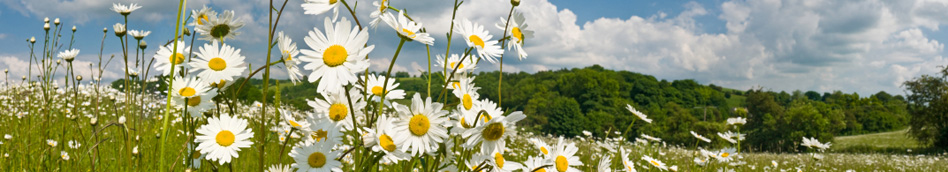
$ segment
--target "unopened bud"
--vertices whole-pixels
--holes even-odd
[[[145,41],[141,41],[139,44],[139,48],[142,49],[146,49],[147,47],[147,43]]]
[[[511,0],[511,4],[514,6],[519,6],[520,5],[520,1],[522,0]]]
[[[44,19],[44,23],[49,23],[49,18],[47,17],[45,18]]]
[[[50,28],[50,27],[49,23],[45,23],[43,27],[44,29],[44,30],[48,31]]]
[[[29,40],[30,43],[35,43],[36,40],[35,37],[31,37]]]
[[[59,25],[60,23],[59,17],[58,19],[57,17],[54,21],[55,26],[56,25]]]
[[[187,36],[190,36],[191,34],[190,30],[186,28],[183,29],[183,34]]]
[[[72,29],[73,32],[76,32],[77,30],[76,26],[73,26]]]
[[[98,122],[97,118],[94,117],[90,119],[90,125],[95,126],[97,125],[97,120]]]
[[[76,78],[77,81],[82,81],[83,77],[81,75],[77,75]]]
[[[103,32],[106,33],[108,32],[108,29],[107,28],[103,28]]]

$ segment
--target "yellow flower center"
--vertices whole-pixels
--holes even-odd
[[[458,63],[460,62],[451,62],[450,65],[452,68],[455,67],[459,68],[457,69],[463,68],[464,68],[464,67],[463,63],[460,63],[458,67]]]
[[[190,97],[196,94],[196,90],[190,87],[185,87],[179,90],[179,94],[184,97]]]
[[[402,32],[404,32],[405,36],[413,39],[416,37],[416,34],[413,32],[407,29],[403,28],[402,27]]]
[[[326,161],[326,158],[324,154],[320,152],[312,152],[314,153],[310,154],[307,160],[308,165],[311,167],[315,168],[319,168],[325,165]]]
[[[200,105],[201,101],[201,96],[193,96],[195,97],[188,98],[187,103],[188,106],[194,107]]]
[[[463,106],[466,110],[470,110],[471,109],[473,104],[472,103],[472,99],[470,95],[468,94],[464,94],[462,97],[462,102]]]
[[[283,51],[283,55],[284,53],[286,57],[285,61],[292,61],[293,59],[293,58],[289,51]]]
[[[396,145],[394,144],[393,139],[389,136],[385,134],[382,134],[379,138],[379,145],[385,150],[390,152],[395,150],[396,149]]]
[[[430,126],[430,122],[427,116],[420,114],[416,114],[410,119],[409,124],[409,128],[412,134],[416,135],[417,136],[422,136],[426,134]]]
[[[460,87],[460,83],[458,82],[453,82],[452,85],[454,89],[459,89]]]
[[[216,136],[216,141],[219,145],[224,146],[229,146],[233,144],[235,140],[235,136],[231,131],[225,130],[221,130]]]
[[[182,53],[177,53],[174,55],[169,56],[169,60],[172,65],[177,65],[183,62],[185,57],[184,56]]]
[[[722,155],[720,156],[725,158],[729,156],[729,153],[728,152],[724,152],[721,154]]]
[[[334,121],[338,122],[344,119],[347,115],[348,111],[346,106],[342,104],[338,103],[337,103],[330,105],[329,112],[329,117]]]
[[[225,87],[226,85],[226,80],[222,80],[224,79],[220,80],[220,82],[215,83],[211,83],[210,86],[215,87],[221,89]]]
[[[485,45],[484,42],[479,36],[475,35],[471,35],[469,38],[469,39],[474,45],[479,46],[482,48],[484,48]]]
[[[484,139],[488,141],[495,141],[501,138],[504,134],[504,130],[505,130],[504,126],[500,123],[494,123],[487,125],[484,130],[482,134]]]
[[[517,42],[515,43],[521,43],[524,38],[522,33],[519,27],[513,27],[511,31],[513,37],[517,38]]]
[[[208,67],[213,70],[216,71],[221,71],[225,69],[226,69],[227,66],[226,61],[225,62],[222,58],[216,57],[208,61]]]
[[[546,172],[545,168],[541,168],[534,171],[535,172]]]
[[[292,119],[287,119],[287,121],[292,127],[296,127],[298,128],[302,126],[294,120]]]
[[[373,94],[378,96],[382,96],[385,92],[382,90],[385,89],[380,86],[374,86],[371,91],[372,91]]]
[[[545,147],[541,147],[540,149],[543,154],[545,155],[549,154],[548,149]]]
[[[657,162],[653,160],[649,162],[651,162],[654,166],[659,166],[661,165]]]
[[[204,22],[209,21],[209,19],[208,15],[204,14],[200,14],[198,18],[197,22],[199,25],[203,25]]]
[[[503,155],[498,152],[499,153],[495,153],[494,158],[496,163],[498,167],[499,168],[503,168],[505,161]]]
[[[323,56],[323,60],[325,64],[326,65],[330,67],[335,67],[341,65],[346,61],[348,56],[348,52],[346,51],[345,47],[338,45],[332,45],[324,51]]]
[[[322,129],[320,129],[318,130],[313,132],[312,137],[312,138],[318,142],[320,142],[327,139],[328,136],[328,132]]]
[[[555,167],[559,172],[563,172],[567,171],[568,167],[568,162],[567,158],[561,155],[555,158]]]
[[[338,2],[338,0],[329,0],[329,4],[334,4]]]
[[[472,126],[466,122],[465,118],[463,117],[461,117],[460,122],[462,125],[462,127],[467,128],[472,128]]]
[[[199,159],[202,154],[200,153],[201,152],[196,150],[192,152],[191,157],[193,159]]]

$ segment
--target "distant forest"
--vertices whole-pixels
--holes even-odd
[[[805,136],[825,140],[841,135],[851,135],[896,130],[906,128],[909,117],[904,96],[880,92],[868,96],[838,91],[822,93],[811,91],[775,92],[765,88],[756,88],[748,90],[736,90],[711,84],[703,85],[691,79],[670,81],[657,79],[653,76],[627,71],[614,71],[595,65],[589,67],[527,73],[504,73],[502,86],[503,92],[502,108],[507,112],[522,111],[529,117],[517,124],[523,129],[542,133],[570,137],[581,135],[582,131],[591,131],[595,137],[616,136],[614,131],[625,130],[635,118],[625,107],[630,104],[653,120],[650,124],[637,120],[632,127],[633,133],[642,133],[661,138],[671,144],[692,144],[696,141],[689,131],[694,131],[708,137],[730,130],[724,123],[725,119],[738,116],[734,108],[747,108],[749,113],[743,117],[748,119],[748,123],[739,129],[748,136],[742,147],[754,150],[781,151],[797,151],[800,139]],[[271,85],[279,82],[280,101],[302,110],[312,109],[305,102],[317,97],[316,84],[303,81],[295,85],[287,80],[271,81]],[[427,73],[413,77],[404,71],[393,75],[400,85],[397,89],[405,89],[407,98],[416,93],[427,96]],[[499,100],[497,89],[498,71],[473,73],[482,99]],[[262,100],[261,88],[262,80],[252,78],[239,94],[238,99],[247,103]],[[443,81],[442,73],[433,73],[431,77],[431,93],[433,98],[440,98]],[[457,104],[458,99],[448,92],[443,97],[450,107]],[[226,89],[231,92],[238,87],[242,79]],[[277,88],[271,87],[269,95],[275,94]],[[630,134],[624,138],[634,138],[640,136]],[[725,145],[720,140],[714,145]],[[268,101],[274,101],[270,95]]]

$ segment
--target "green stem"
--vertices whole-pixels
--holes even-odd
[[[499,73],[498,90],[498,107],[502,107],[502,88],[501,90],[503,75],[503,67],[504,53],[501,53],[500,60]],[[509,28],[510,19],[514,10],[516,6],[512,6],[510,10],[506,21],[504,33],[500,40],[499,40],[502,47],[502,49],[506,48],[506,39],[502,39],[507,37],[507,33]]]
[[[385,97],[388,93],[387,89],[389,78],[390,80],[391,73],[397,58],[406,40],[405,38],[401,38],[395,53],[391,61],[387,72],[386,73],[386,78],[384,82],[383,83],[383,94],[380,99],[378,106],[378,113],[374,116],[378,116],[381,115],[383,108],[382,108],[384,104],[383,104]]]
[[[168,134],[168,128],[170,116],[171,106],[171,100],[172,96],[170,94],[172,91],[172,83],[171,81],[174,77],[174,67],[172,67],[170,73],[168,81],[168,92],[169,94],[166,99],[166,106],[165,111],[163,117],[163,122],[161,130],[161,142],[159,148],[159,168],[157,169],[162,169],[165,164],[165,154],[164,152],[166,145]],[[185,0],[179,0],[179,6],[177,14],[176,27],[174,37],[176,40],[181,30],[181,20],[182,12],[185,6]],[[178,41],[174,41],[174,44],[172,50],[172,54],[176,54],[176,52],[178,45]]]

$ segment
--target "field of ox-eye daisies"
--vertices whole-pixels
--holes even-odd
[[[151,33],[127,25],[127,17],[142,7],[135,4],[113,4],[111,9],[126,19],[103,30],[102,47],[107,39],[118,39],[122,46],[122,54],[106,58],[99,52],[99,59],[83,59],[97,62],[88,66],[72,64],[80,50],[71,48],[75,41],[58,19],[45,21],[41,35],[27,40],[31,53],[30,76],[7,81],[0,93],[0,131],[2,135],[0,171],[433,171],[521,171],[526,172],[563,171],[936,171],[945,169],[946,160],[937,156],[873,155],[825,153],[832,143],[809,138],[801,138],[809,153],[792,154],[746,153],[739,149],[744,136],[740,129],[747,119],[737,117],[725,121],[732,131],[723,133],[691,133],[696,140],[691,145],[667,145],[661,138],[625,131],[595,131],[639,136],[635,138],[597,138],[585,130],[585,137],[567,138],[523,132],[516,124],[526,117],[522,112],[499,109],[502,100],[481,99],[477,91],[487,85],[475,85],[470,74],[478,65],[503,65],[504,51],[512,51],[521,59],[528,57],[522,46],[533,35],[522,13],[517,11],[520,0],[511,0],[509,14],[492,23],[476,23],[452,16],[447,37],[462,37],[465,43],[452,45],[466,47],[463,52],[451,52],[452,40],[437,41],[403,9],[391,6],[387,0],[374,1],[374,11],[354,11],[354,2],[343,0],[272,1],[267,42],[266,64],[252,69],[238,47],[230,46],[227,41],[240,33],[244,23],[236,19],[233,11],[207,8],[189,9],[181,0],[175,34],[153,54],[140,53],[150,46],[141,40]],[[293,82],[318,82],[319,95],[308,103],[314,110],[302,111],[281,104],[279,96],[272,102],[239,103],[234,92],[224,92],[224,88],[235,87],[241,92],[246,83],[236,79],[260,75],[269,82],[271,69],[282,66]],[[450,90],[450,94],[423,97],[418,94],[406,95],[390,74],[404,44],[421,44],[428,48],[436,43],[446,46],[444,54],[428,52],[429,73],[443,73],[445,85],[428,85],[428,96],[431,89]],[[308,14],[327,18],[322,26],[314,28],[304,38],[292,38],[275,29],[283,12]],[[376,46],[366,44],[371,37],[400,37],[387,72],[380,75],[369,74],[369,55]],[[123,83],[118,89],[102,85],[100,78],[107,65],[121,65],[125,70]],[[653,121],[630,105],[626,107],[639,118],[628,126],[647,125]],[[395,31],[387,35],[369,35],[366,28],[387,25]],[[145,89],[162,81],[168,90],[153,93]],[[729,143],[735,148],[709,149],[711,141]],[[286,5],[301,5],[304,11],[282,11]],[[76,76],[75,70],[92,70],[92,76]],[[371,19],[357,19],[355,13],[371,13]],[[454,12],[464,8],[463,1],[455,0]],[[504,35],[490,35],[488,29],[502,30]],[[429,68],[432,60],[441,65],[435,69]],[[268,82],[263,82],[263,90],[271,89]],[[160,74],[158,78],[138,77]],[[299,81],[307,73],[308,81]]]

